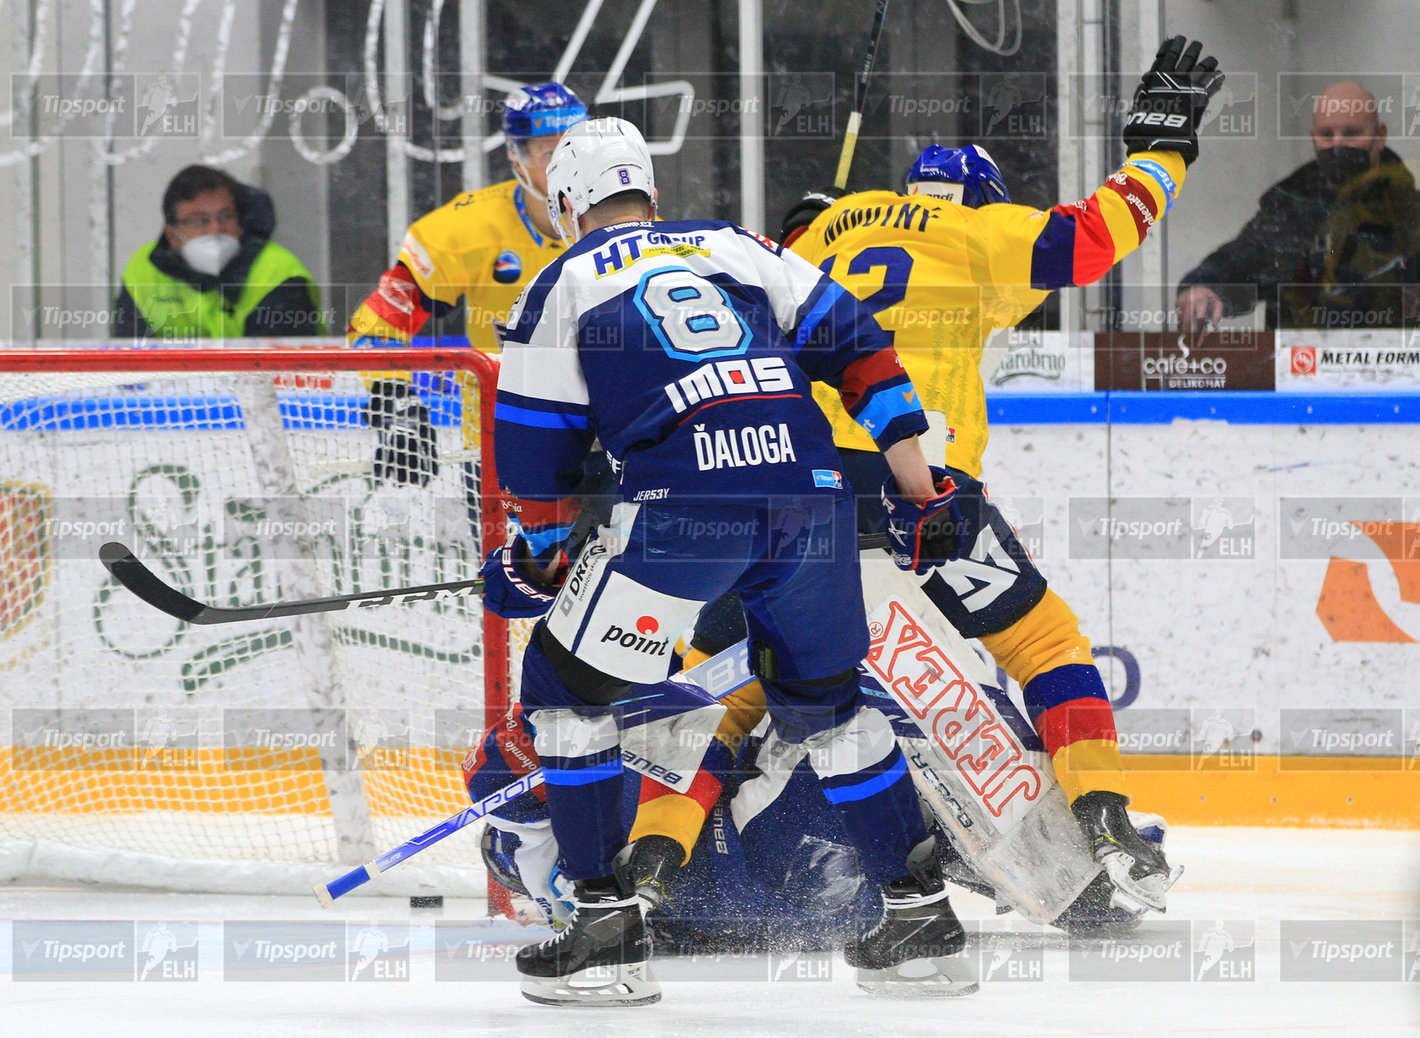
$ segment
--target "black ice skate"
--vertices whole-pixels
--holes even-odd
[[[847,943],[843,953],[848,964],[858,970],[857,985],[869,993],[905,997],[955,997],[973,993],[979,988],[977,968],[970,957],[962,954],[966,946],[966,933],[950,905],[933,839],[915,846],[908,858],[909,876],[883,886],[884,918],[864,935]]]
[[[554,938],[522,948],[516,955],[516,966],[523,979],[521,991],[531,1001],[546,1005],[609,1006],[637,1006],[658,1002],[662,994],[647,965],[650,948],[638,898],[610,876],[599,880],[579,881],[575,885],[573,918]]]
[[[1171,870],[1161,850],[1141,837],[1130,820],[1126,807],[1129,800],[1117,792],[1098,790],[1080,795],[1071,806],[1090,845],[1094,857],[1105,869],[1115,888],[1113,904],[1128,911],[1142,911],[1146,908],[1166,912],[1165,894],[1182,873],[1182,867]]]
[[[642,837],[618,854],[613,866],[619,880],[624,886],[631,888],[644,904],[649,913],[671,899],[671,885],[685,858],[684,848],[674,839],[661,834]]]

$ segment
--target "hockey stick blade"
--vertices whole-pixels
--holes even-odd
[[[378,875],[482,817],[542,784],[544,780],[543,772],[539,769],[523,776],[422,833],[328,883],[315,885],[312,890],[323,907],[330,907],[334,900],[362,886]]]
[[[145,602],[166,614],[196,625],[210,625],[259,620],[417,601],[456,599],[482,594],[484,583],[480,579],[324,598],[306,599],[266,605],[228,608],[204,604],[183,594],[165,583],[140,561],[120,542],[108,542],[100,547],[100,561],[117,581]]]

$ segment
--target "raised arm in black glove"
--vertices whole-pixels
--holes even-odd
[[[379,443],[374,457],[373,470],[376,480],[423,486],[438,473],[436,438],[428,409],[412,386],[404,381],[381,379],[371,383],[369,402],[364,411],[365,422],[379,432]]]
[[[1197,131],[1210,99],[1226,79],[1217,68],[1217,60],[1211,56],[1198,60],[1203,45],[1198,40],[1188,43],[1184,36],[1174,36],[1162,44],[1149,71],[1145,73],[1137,90],[1123,130],[1127,154],[1150,150],[1172,150],[1178,152],[1188,165],[1198,157]]]

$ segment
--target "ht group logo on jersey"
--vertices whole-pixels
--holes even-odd
[[[1404,935],[1400,920],[1285,920],[1280,921],[1280,978],[1283,982],[1392,981],[1402,979]]]
[[[1186,982],[1192,979],[1192,936],[1189,921],[1147,921],[1125,938],[1070,938],[1068,944],[1069,981],[1131,982],[1146,981],[1171,981]]]
[[[1251,920],[1205,921],[1194,920],[1192,924],[1192,950],[1191,979],[1196,982],[1249,982],[1256,979],[1256,955],[1255,922]]]
[[[1420,503],[1396,498],[1331,498],[1279,498],[1279,557],[1284,560],[1316,559],[1328,561],[1318,594],[1315,612],[1332,641],[1410,643],[1420,639],[1420,626],[1412,617],[1414,605],[1420,605],[1420,520]]]

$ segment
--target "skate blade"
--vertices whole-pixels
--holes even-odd
[[[522,976],[521,993],[530,1001],[541,1005],[587,1007],[614,1006],[618,1007],[647,1005],[660,1002],[662,989],[651,973],[647,964],[643,963],[591,967],[565,977],[545,978]]]
[[[1184,871],[1182,866],[1174,866],[1166,876],[1155,874],[1136,879],[1129,874],[1135,859],[1123,853],[1117,852],[1105,856],[1100,860],[1115,888],[1111,900],[1111,906],[1130,912],[1142,912],[1148,910],[1166,913],[1166,893],[1177,881]]]
[[[979,990],[979,975],[974,961],[965,954],[956,956],[913,959],[889,968],[876,970],[859,968],[855,972],[857,986],[866,993],[882,997],[907,998],[955,998],[972,994]]]

